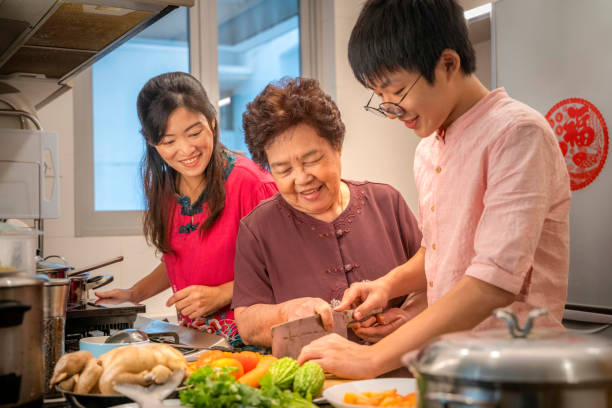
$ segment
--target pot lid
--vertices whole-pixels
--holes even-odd
[[[542,313],[542,308],[530,313],[523,337],[516,337],[516,332],[503,329],[477,332],[473,331],[461,332],[442,336],[419,351],[404,356],[403,362],[421,374],[458,380],[468,380],[484,382],[519,383],[578,384],[600,382],[612,383],[612,341],[598,336],[580,334],[551,329],[530,329],[533,319]],[[510,320],[509,327],[516,323],[516,317],[506,310],[497,311],[496,316],[505,319],[502,315]],[[522,330],[516,324],[515,329]]]

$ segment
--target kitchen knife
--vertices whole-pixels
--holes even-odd
[[[352,309],[341,312],[333,311],[333,325],[332,329],[328,331],[323,327],[320,315],[317,314],[276,325],[271,328],[272,336],[272,353],[275,357],[279,358],[287,356],[297,359],[302,348],[304,346],[316,339],[332,333],[336,333],[346,338],[347,336],[347,325],[355,321]],[[374,314],[382,312],[382,308],[377,310],[360,320],[360,322]]]

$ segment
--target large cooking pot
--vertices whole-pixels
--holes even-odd
[[[418,382],[421,407],[442,407],[553,408],[612,408],[612,342],[602,337],[570,333],[559,330],[532,328],[534,318],[547,312],[542,308],[530,312],[524,329],[519,327],[515,316],[510,311],[497,309],[494,315],[506,321],[510,330],[473,331],[456,333],[443,336],[426,346],[418,352],[405,355],[402,360],[413,372]]]
[[[0,361],[0,406],[4,407],[29,406],[42,406],[44,386],[42,341],[43,321],[43,279],[16,277],[0,277],[0,342],[2,353]]]

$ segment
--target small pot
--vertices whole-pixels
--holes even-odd
[[[68,301],[68,305],[85,305],[88,300],[88,289],[96,289],[111,283],[114,279],[112,275],[102,275],[91,277],[88,272],[78,275],[70,277],[70,285]]]
[[[534,318],[547,312],[543,309],[536,309],[530,313],[524,328],[518,327],[517,319],[510,311],[497,309],[494,315],[506,321],[510,330],[471,331],[445,335],[427,345],[417,353],[409,353],[402,358],[402,362],[411,369],[417,380],[421,407],[459,407],[534,408],[543,407],[568,408],[573,407],[612,408],[612,342],[602,337],[571,333],[560,330],[542,329],[531,330]]]

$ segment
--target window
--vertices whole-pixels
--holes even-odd
[[[144,150],[144,140],[139,132],[140,126],[136,109],[136,101],[138,93],[147,80],[164,72],[177,71],[189,72],[188,15],[187,8],[178,8],[94,64],[92,70],[94,190],[94,211],[136,211],[145,209],[140,169],[140,163]]]
[[[142,232],[141,220],[144,203],[140,167],[144,146],[135,106],[137,93],[148,79],[163,72],[174,71],[188,71],[200,79],[213,102],[218,102],[222,142],[232,149],[246,153],[242,128],[242,114],[246,105],[270,82],[286,76],[299,76],[304,62],[312,61],[300,37],[300,28],[305,27],[309,34],[315,31],[307,27],[314,23],[313,4],[308,0],[199,0],[192,9],[178,8],[100,60],[74,80],[75,119],[75,224],[77,236],[105,235],[136,235]],[[306,66],[306,74],[314,75],[314,71]],[[211,52],[215,53],[217,58],[211,58]]]
[[[252,100],[271,82],[286,76],[293,77],[300,75],[300,41],[299,37],[298,0],[274,0],[252,1],[218,0],[218,57],[220,128],[222,142],[231,149],[243,152],[247,152],[242,129],[242,114],[246,108],[246,104]]]

